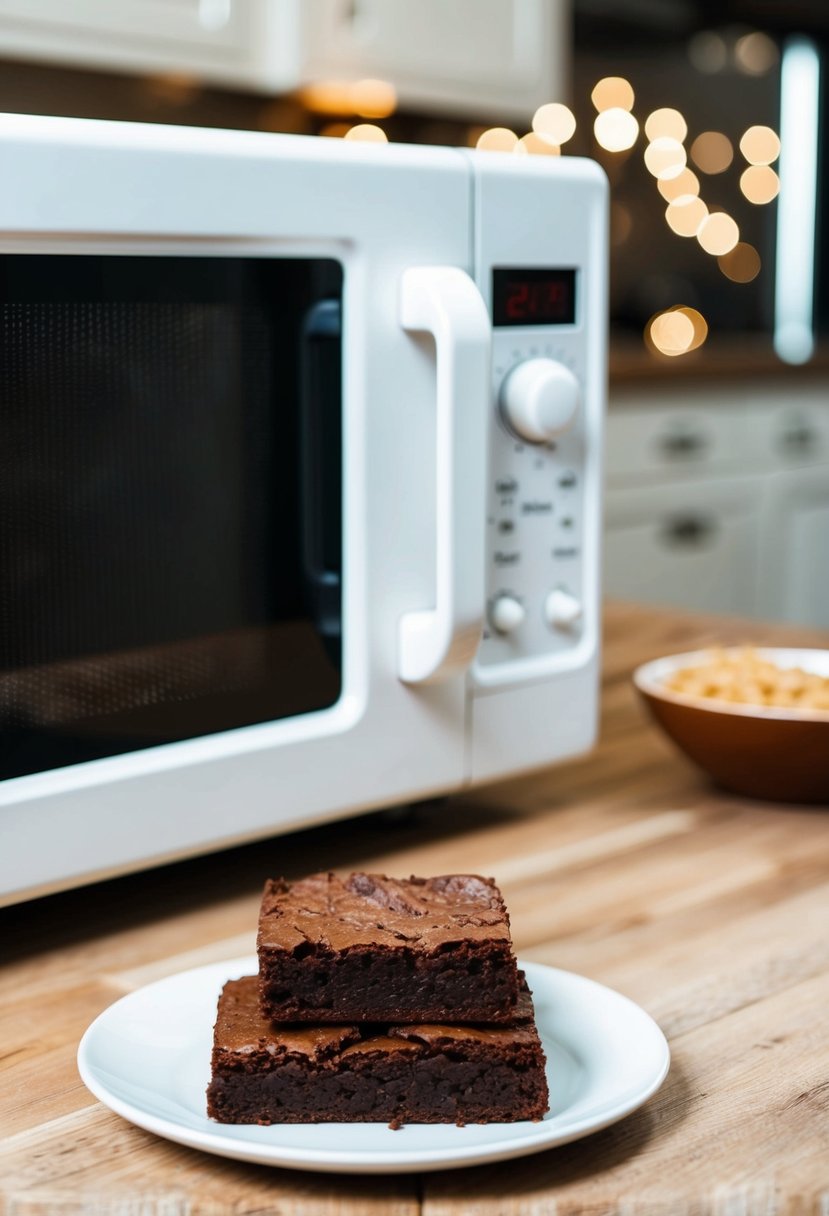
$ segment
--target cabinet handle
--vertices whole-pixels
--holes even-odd
[[[819,438],[817,432],[805,422],[798,423],[794,422],[781,433],[780,442],[785,454],[799,453],[807,453],[817,447]]]
[[[717,521],[710,516],[688,514],[673,516],[663,524],[660,535],[662,542],[668,547],[674,549],[696,549],[712,540],[717,532]]]
[[[707,438],[701,433],[692,431],[678,432],[665,435],[661,438],[660,445],[662,453],[670,459],[686,458],[698,455],[704,451],[708,446]]]

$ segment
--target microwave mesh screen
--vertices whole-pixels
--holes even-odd
[[[333,705],[340,693],[339,595],[341,415],[338,332],[322,345],[309,343],[307,320],[322,299],[339,305],[343,272],[330,260],[34,255],[0,256],[0,656],[0,775],[4,778]],[[326,535],[326,614],[322,622],[305,537]],[[305,449],[322,438],[303,422],[304,410],[324,425],[329,486],[307,485],[307,470],[320,468],[318,455]],[[303,375],[303,361],[312,357],[332,365],[325,377]],[[326,400],[305,401],[307,382]]]

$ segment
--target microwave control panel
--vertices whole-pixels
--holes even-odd
[[[499,666],[571,650],[581,638],[585,612],[582,564],[584,529],[583,428],[580,424],[582,385],[575,354],[553,334],[495,330],[493,344],[493,423],[491,432],[486,511],[486,622],[477,664],[481,667]]]
[[[579,206],[579,184],[519,173],[509,184],[512,215],[520,213],[526,222],[504,232],[490,215],[498,202],[483,180],[483,216],[479,205],[478,228],[487,243],[477,249],[476,280],[489,307],[493,327],[490,435],[486,506],[486,613],[483,637],[471,675],[479,689],[550,676],[579,664],[596,646],[599,613],[598,562],[600,501],[598,441],[603,385],[592,384],[590,353],[591,328],[606,325],[591,296],[589,210]]]

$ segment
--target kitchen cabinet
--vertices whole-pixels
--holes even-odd
[[[489,117],[527,122],[539,104],[564,97],[565,52],[570,43],[569,0],[451,0],[346,0],[306,0],[311,33],[306,71],[309,76],[343,78],[382,77],[393,81],[402,104],[446,115],[455,114],[482,121]]]
[[[570,0],[417,0],[254,0],[71,0],[0,0],[0,54],[112,70],[180,73],[214,83],[265,92],[287,91],[312,80],[379,77],[392,81],[404,106],[480,120],[495,117],[527,124],[538,104],[564,96]]]
[[[784,379],[764,385],[710,383],[700,388],[621,390],[612,395],[607,430],[607,484],[604,576],[606,593],[634,599],[829,627],[829,395],[821,382],[792,383]]]
[[[180,73],[226,85],[275,90],[296,86],[302,50],[300,0],[71,0],[0,0],[0,53],[7,56],[115,70]]]
[[[761,536],[759,525],[759,489],[751,479],[719,482],[693,481],[674,488],[658,486],[607,494],[605,583],[614,595],[629,599],[723,612],[738,612],[755,601]]]
[[[762,599],[770,617],[798,623],[829,622],[829,465],[811,469],[776,473],[767,482],[764,501],[763,534],[767,541],[762,554]]]

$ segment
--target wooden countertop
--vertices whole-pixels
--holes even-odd
[[[645,722],[627,678],[638,661],[717,640],[808,638],[804,633],[618,606],[607,612],[602,743],[588,758],[399,818],[365,817],[1,911],[0,1060],[0,1190],[8,1216],[92,1213],[97,1216],[217,1216],[225,1212],[342,1216],[384,1212],[399,1216],[563,1216],[584,1213],[826,1216],[829,1204],[829,819],[828,811],[753,803],[716,792]],[[671,1042],[673,1065],[663,1089],[639,1113],[578,1143],[500,1165],[412,1177],[358,1177],[291,1172],[222,1160],[170,1144],[131,1126],[97,1103],[77,1079],[76,1044],[90,1020],[122,993],[183,968],[251,950],[261,884],[266,874],[367,866],[396,873],[472,870],[498,876],[510,907],[516,944],[522,956],[583,973],[629,994],[658,1020]]]

